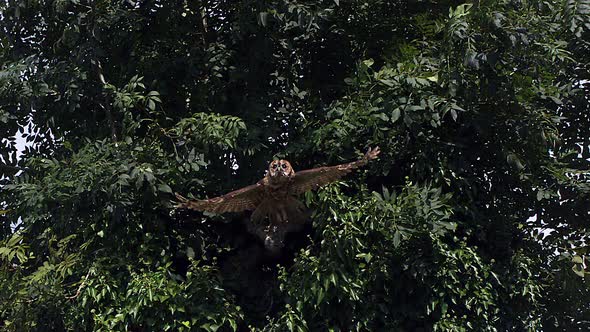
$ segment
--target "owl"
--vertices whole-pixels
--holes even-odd
[[[305,192],[316,189],[321,186],[335,181],[354,170],[365,165],[371,160],[376,159],[380,152],[379,147],[368,150],[362,158],[356,161],[334,166],[321,167],[295,172],[288,160],[275,160],[270,163],[266,176],[255,184],[233,191],[218,197],[202,200],[189,200],[176,193],[178,201],[177,208],[181,208],[218,213],[247,211],[253,211],[248,224],[248,230],[263,240],[266,248],[273,252],[280,250],[284,245],[284,238],[285,234],[299,230],[308,218],[305,205],[295,197]]]

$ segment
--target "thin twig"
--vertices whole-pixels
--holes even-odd
[[[80,295],[83,288],[85,286],[91,272],[91,269],[89,269],[87,273],[83,279],[77,290],[75,294],[71,296],[66,296],[66,299],[72,300],[76,298]]]
[[[98,105],[105,111],[106,118],[110,128],[111,134],[111,138],[113,142],[117,142],[118,138],[116,132],[116,128],[112,113],[109,107],[105,107],[102,103]],[[94,62],[96,66],[99,80],[103,85],[103,86],[107,85],[107,83],[103,73],[103,70],[101,62],[97,59],[95,59]]]

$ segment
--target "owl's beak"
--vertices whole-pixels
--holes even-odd
[[[270,176],[273,177],[277,177],[284,176],[283,171],[279,169],[280,170],[271,170],[270,172]]]

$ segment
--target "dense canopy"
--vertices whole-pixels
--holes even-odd
[[[588,254],[590,235],[590,0],[494,0],[465,3],[447,0],[288,0],[206,1],[6,0],[0,6],[0,331],[184,331],[189,330],[328,331],[561,331],[590,330],[590,275]],[[363,170],[302,197],[311,214],[308,228],[290,236],[280,257],[270,257],[259,240],[247,232],[248,213],[215,215],[173,209],[173,191],[205,199],[258,181],[272,158],[289,159],[296,170],[356,160],[370,145],[382,148],[380,158]],[[19,139],[26,139],[26,150],[19,152]]]

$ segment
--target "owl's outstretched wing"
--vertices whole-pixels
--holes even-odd
[[[378,146],[374,149],[369,149],[365,155],[360,160],[340,165],[325,167],[320,167],[312,169],[296,172],[294,177],[290,186],[290,193],[293,195],[301,194],[307,191],[316,189],[321,186],[335,181],[354,170],[367,164],[369,160],[376,159],[380,151]]]
[[[254,210],[264,198],[264,190],[262,181],[258,182],[258,183],[233,191],[221,196],[204,200],[190,200],[176,193],[176,197],[179,202],[176,207],[181,208],[218,213],[231,212],[238,212],[246,210]]]

